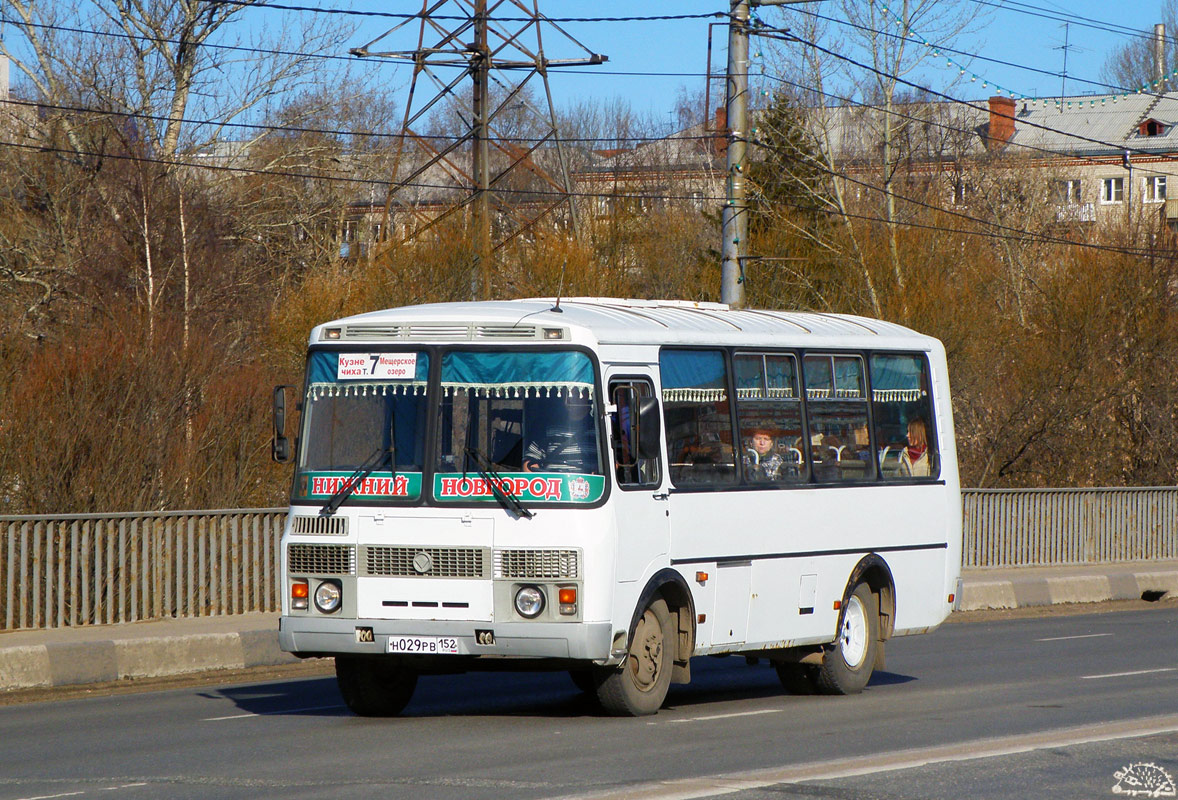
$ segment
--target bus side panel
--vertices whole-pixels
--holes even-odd
[[[842,600],[851,572],[862,557],[875,552],[891,565],[898,605],[897,627],[926,628],[940,623],[948,612],[947,597],[942,591],[953,549],[950,539],[960,525],[949,511],[953,492],[940,484],[835,487],[750,491],[679,493],[672,494],[672,560],[688,576],[693,568],[709,572],[710,595],[697,597],[698,611],[709,615],[710,630],[699,630],[699,646],[819,641],[832,639],[837,623],[837,602]]]

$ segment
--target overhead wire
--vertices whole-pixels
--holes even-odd
[[[875,28],[848,20],[821,14],[800,5],[789,8],[791,12],[801,14],[825,21],[890,38],[921,45],[926,44],[923,40]],[[942,44],[935,44],[936,48],[940,51],[1037,74],[1055,78],[1064,77],[1064,73],[1030,66],[946,46]],[[1068,73],[1067,78],[1087,84],[1126,92],[1126,88],[1103,82],[1077,77]]]
[[[331,181],[338,181],[390,188],[403,185],[409,187],[417,188],[453,190],[461,187],[437,184],[419,183],[402,184],[391,181],[357,178],[335,175],[322,175],[281,170],[240,167],[202,163],[188,163],[146,158],[139,156],[80,152],[73,150],[50,148],[13,142],[0,142],[0,146],[7,146],[37,150],[43,152],[54,152],[93,157],[124,158],[156,163],[205,169],[213,169],[252,174],[262,174],[280,177],[310,178]],[[548,195],[620,199],[676,200],[707,200],[718,201],[722,198],[702,198],[697,195],[688,197],[664,194],[633,194],[573,192],[574,193],[504,189],[495,189],[496,193],[505,194],[515,193],[536,196]],[[1017,234],[1020,240],[1037,235],[1024,230],[998,225],[999,230],[1006,229],[1007,233],[991,233],[974,231],[947,229],[951,232],[1013,238],[1009,234]],[[996,223],[929,204],[922,204],[912,198],[899,197],[906,202],[915,202],[937,211],[955,216],[978,224],[994,227]],[[1144,251],[1098,245],[1053,237],[1046,240],[1056,244],[1087,247],[1139,254]],[[872,69],[868,66],[782,31],[771,32],[788,34],[787,41],[794,41],[811,46],[863,68]],[[897,78],[900,82],[918,89],[970,107],[979,110],[984,110],[966,101],[959,100],[914,83]],[[887,224],[889,220],[861,215],[848,215],[852,217]],[[663,137],[634,137],[631,141],[648,141],[661,140]],[[281,126],[261,126],[238,123],[243,127],[285,129]],[[605,137],[601,139],[586,139],[581,141],[602,141],[615,142],[620,140],[616,137]],[[1076,136],[1080,139],[1109,146],[1116,146],[1099,140]],[[832,177],[841,177],[857,183],[853,178],[842,173],[832,172]],[[915,223],[900,221],[899,224],[911,227],[930,227]],[[361,136],[373,136],[378,134],[370,134],[338,131],[344,133]],[[324,129],[301,129],[307,132],[324,133]],[[713,135],[689,138],[712,139]],[[770,31],[757,31],[761,35],[769,35]],[[385,136],[399,136],[402,134],[379,134]],[[1055,130],[1047,126],[1038,125],[1046,130]],[[862,183],[869,188],[879,188],[870,184]],[[617,18],[592,18],[598,20],[615,19]],[[577,18],[581,20],[592,21],[588,18]],[[241,5],[254,5],[246,2]],[[285,128],[289,130],[301,130]]]

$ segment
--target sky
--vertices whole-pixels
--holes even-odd
[[[977,101],[994,94],[996,88],[1018,97],[1056,96],[1061,93],[1066,41],[1067,95],[1108,91],[1099,84],[1104,63],[1113,50],[1132,38],[1123,28],[1146,32],[1161,19],[1162,0],[1124,0],[1114,3],[1101,0],[961,0],[979,7],[982,23],[978,30],[955,41],[955,50],[983,55],[1004,64],[952,53],[925,68],[916,79],[939,89],[958,77],[953,95]],[[714,22],[712,46],[713,71],[723,72],[726,61],[727,30],[722,16],[697,19],[576,22],[558,23],[590,51],[609,56],[607,64],[553,70],[550,81],[558,107],[581,97],[627,99],[635,111],[656,119],[670,118],[681,90],[703,91],[710,22]],[[646,0],[645,4],[615,0],[540,0],[540,10],[549,17],[649,17],[661,15],[706,15],[728,11],[727,0]],[[579,57],[584,53],[554,30],[543,30],[548,58]],[[396,21],[382,20],[367,24],[358,38],[379,35]],[[831,2],[811,2],[803,7],[834,16]],[[389,5],[361,0],[351,6],[356,9],[387,10]],[[713,83],[713,107],[721,103],[722,82]],[[397,47],[390,36],[372,49]],[[774,22],[773,11],[761,11],[763,20]],[[499,7],[506,11],[514,7],[507,2]],[[1167,32],[1178,41],[1178,30]]]

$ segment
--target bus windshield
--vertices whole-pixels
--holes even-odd
[[[548,502],[592,503],[603,497],[605,484],[598,430],[599,411],[595,395],[593,366],[588,354],[574,351],[473,351],[453,350],[441,356],[441,383],[433,497],[441,503],[494,501],[494,494],[479,473],[480,463],[488,463],[499,488],[530,504]]]
[[[306,391],[303,407],[302,443],[294,488],[295,499],[326,500],[345,487],[354,502],[376,503],[414,501],[420,497],[425,445],[429,359],[425,352],[351,352],[313,351],[309,356]],[[349,488],[349,478],[359,472],[365,477]]]

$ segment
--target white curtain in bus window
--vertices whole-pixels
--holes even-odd
[[[921,355],[913,354],[872,355],[870,361],[873,411],[879,462],[882,476],[886,479],[905,479],[915,477],[936,477],[939,473],[939,463],[930,397],[927,360]]]
[[[830,355],[807,355],[804,360],[809,449],[814,477],[817,482],[834,482],[875,480],[875,471],[868,429],[868,405],[866,395],[863,362],[858,356]]]
[[[734,366],[742,465],[745,481],[752,483],[797,483],[805,479],[805,464],[803,456],[801,402],[798,386],[796,361],[792,355],[742,353],[734,356]]]
[[[724,356],[720,350],[663,350],[660,356],[664,416],[670,462],[671,480],[678,486],[731,485],[737,480]]]
[[[451,351],[442,356],[440,413],[438,429],[438,473],[462,475],[476,471],[480,462],[491,464],[498,471],[514,473],[548,473],[554,485],[565,487],[560,496],[542,496],[538,499],[583,501],[580,491],[564,498],[565,489],[581,487],[583,483],[555,479],[554,474],[602,475],[593,366],[588,354],[572,351],[519,352],[487,351]],[[591,481],[593,494],[599,497],[604,481]],[[531,500],[534,491],[523,496]]]
[[[424,454],[429,358],[425,352],[344,352],[315,350],[309,354],[296,494],[312,498],[330,495],[341,481],[358,468],[375,461],[378,467],[370,474],[373,479],[353,493],[358,500],[415,498],[418,494]],[[392,482],[394,472],[404,480]]]

